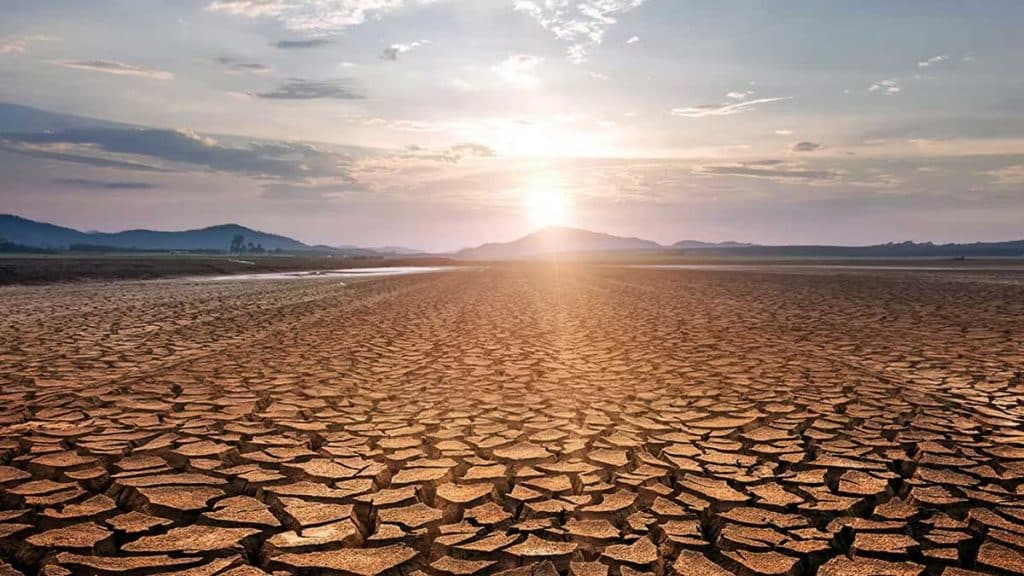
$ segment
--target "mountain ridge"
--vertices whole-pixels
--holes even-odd
[[[512,260],[575,254],[660,254],[692,257],[808,258],[816,257],[1024,257],[1024,239],[998,242],[944,243],[904,241],[862,246],[808,245],[763,245],[728,241],[719,243],[685,240],[666,245],[641,238],[619,236],[577,228],[549,227],[535,231],[509,242],[491,242],[453,252],[454,257],[465,260]],[[235,234],[241,234],[246,244],[261,245],[264,250],[329,253],[353,256],[380,256],[429,255],[423,251],[393,246],[366,248],[351,246],[310,245],[283,235],[260,231],[234,222],[181,231],[163,231],[138,228],[114,232],[83,232],[72,228],[34,220],[11,214],[0,214],[0,240],[20,249],[66,250],[72,247],[107,248],[122,250],[180,250],[229,251]]]
[[[454,253],[457,258],[476,260],[527,258],[537,256],[564,253],[598,252],[649,251],[663,250],[663,246],[653,241],[632,237],[623,237],[576,228],[562,227],[547,227],[510,242],[491,242],[472,248],[466,248]]]
[[[313,251],[314,247],[285,236],[256,230],[239,224],[231,223],[178,231],[162,231],[137,228],[116,232],[86,232],[46,222],[37,221],[11,214],[0,214],[0,237],[11,243],[38,248],[63,250],[75,245],[81,245],[131,250],[229,250],[235,234],[242,234],[246,243],[260,244],[266,250]]]

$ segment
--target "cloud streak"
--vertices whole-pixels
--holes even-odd
[[[992,182],[998,185],[1017,186],[1024,185],[1024,164],[1017,164],[986,172],[986,174],[991,178]]]
[[[794,152],[812,152],[820,150],[824,148],[823,144],[807,141],[802,141],[794,144],[791,149]]]
[[[128,64],[122,62],[105,60],[61,60],[53,63],[69,68],[109,74],[141,77],[160,80],[170,80],[175,77],[171,72]]]
[[[141,190],[158,188],[158,185],[153,183],[136,181],[107,181],[78,178],[56,178],[51,180],[53,183],[72,186],[80,188],[98,190]]]
[[[289,40],[281,40],[273,43],[273,46],[282,50],[296,50],[316,48],[332,44],[331,40],[320,38],[315,38],[313,39]]]
[[[800,164],[786,162],[779,160],[762,160],[714,165],[707,165],[699,166],[693,171],[697,174],[712,176],[731,176],[768,179],[778,181],[826,182],[836,180],[841,176],[838,172],[827,170],[808,169]]]
[[[225,72],[229,74],[255,74],[253,75],[268,74],[274,70],[271,66],[258,63],[239,61],[233,58],[227,57],[220,57],[215,59],[215,62],[225,67]]]
[[[672,116],[692,118],[700,118],[716,116],[727,116],[747,112],[762,104],[792,100],[792,97],[773,97],[771,98],[762,98],[737,102],[728,102],[712,104],[707,104],[683,108],[674,108],[669,111]]]
[[[257,93],[256,97],[273,100],[298,100],[331,99],[354,100],[365,98],[352,89],[348,79],[325,80],[313,80],[293,78],[270,91]]]
[[[262,179],[301,181],[312,179],[346,179],[350,159],[344,155],[307,144],[286,142],[258,142],[243,146],[227,146],[207,137],[192,132],[149,128],[101,128],[97,127],[19,134],[0,135],[0,149],[27,155],[89,165],[153,172],[177,172],[198,170],[231,173]]]
[[[18,37],[4,38],[0,38],[0,55],[7,54],[21,54],[26,52],[31,44],[42,42],[53,41],[57,40],[57,37],[48,35],[27,35]]]

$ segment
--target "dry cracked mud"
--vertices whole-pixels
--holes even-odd
[[[718,272],[559,266],[518,266],[426,274],[347,284],[326,280],[215,283],[178,281],[6,288],[0,296],[0,574],[250,576],[271,573],[386,575],[632,576],[645,574],[878,576],[1024,574],[1024,282],[1012,275],[893,272]]]

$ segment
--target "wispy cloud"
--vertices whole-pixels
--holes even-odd
[[[793,97],[773,97],[771,98],[763,98],[734,102],[728,102],[712,104],[706,104],[683,108],[674,108],[670,110],[670,114],[674,116],[692,118],[700,118],[714,116],[727,116],[746,112],[762,104],[791,100]]]
[[[917,64],[918,68],[924,69],[929,68],[936,65],[946,61],[950,58],[945,55],[938,55],[918,62]]]
[[[640,41],[640,40],[639,36],[631,36],[626,42],[627,45],[634,44]]]
[[[219,57],[214,59],[215,62],[225,67],[225,72],[229,74],[268,74],[274,70],[271,66],[258,63],[241,61],[235,59],[230,57]]]
[[[885,79],[877,82],[868,87],[868,92],[874,93],[878,93],[886,95],[894,95],[899,93],[902,89],[897,79]]]
[[[372,16],[379,16],[399,9],[408,4],[427,4],[432,0],[223,0],[215,0],[206,6],[208,11],[252,18],[268,18],[276,20],[290,30],[321,34],[336,32],[361,24]]]
[[[993,183],[1000,185],[1011,185],[1015,186],[1024,185],[1024,164],[1017,164],[986,172],[991,179]]]
[[[313,38],[311,39],[287,40],[281,40],[271,44],[275,47],[282,50],[286,50],[307,49],[320,47],[332,44],[332,41],[328,39],[318,38]]]
[[[79,188],[99,190],[136,190],[153,189],[158,187],[158,185],[150,182],[133,181],[108,181],[78,178],[56,178],[51,180],[53,183],[77,187]]]
[[[0,38],[0,54],[20,54],[26,52],[32,43],[46,42],[58,40],[58,37],[47,35],[27,35],[7,38]]]
[[[568,59],[575,63],[581,63],[586,61],[591,51],[602,43],[607,29],[615,23],[618,15],[628,12],[642,5],[645,0],[544,0],[543,2],[530,0],[517,0],[514,6],[516,10],[526,13],[536,20],[540,25],[554,34],[556,38],[568,44]]]
[[[508,57],[500,63],[490,68],[494,72],[506,82],[526,88],[530,88],[536,86],[539,81],[536,75],[537,69],[544,59],[535,56],[522,54],[516,54]]]
[[[294,142],[252,142],[245,146],[229,146],[203,135],[189,131],[148,128],[101,128],[97,127],[3,135],[0,139],[0,149],[22,154],[88,165],[149,172],[184,172],[200,170],[238,174],[263,179],[302,181],[313,179],[346,179],[349,157],[322,147]]]
[[[312,80],[297,78],[293,78],[273,90],[256,94],[258,98],[281,100],[341,99],[350,100],[363,98],[363,96],[352,89],[350,80],[346,79],[324,80]]]
[[[455,89],[464,92],[475,92],[478,90],[476,86],[462,79],[458,78],[454,78],[449,81],[450,86]]]
[[[384,49],[381,54],[381,59],[392,61],[396,61],[398,59],[399,55],[429,43],[430,42],[425,40],[423,41],[415,41],[407,43],[393,43]]]
[[[807,141],[796,142],[792,147],[791,150],[795,152],[812,152],[820,150],[824,148],[823,144]]]
[[[714,176],[732,176],[769,179],[780,181],[792,181],[825,182],[835,180],[841,177],[839,173],[831,170],[813,169],[807,168],[800,163],[789,163],[779,160],[770,159],[764,160],[699,166],[693,171],[698,174]]]
[[[170,80],[175,77],[171,72],[128,64],[116,61],[100,60],[89,60],[85,61],[77,60],[63,60],[53,62],[64,67],[116,75],[121,75],[141,77],[162,80]]]

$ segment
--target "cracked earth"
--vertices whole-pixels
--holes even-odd
[[[0,296],[0,574],[252,576],[268,573],[458,576],[776,575],[869,576],[1024,574],[1024,282],[1012,275],[891,272],[724,272],[522,266],[390,278],[343,285],[334,280],[207,282],[172,281],[6,288]]]

